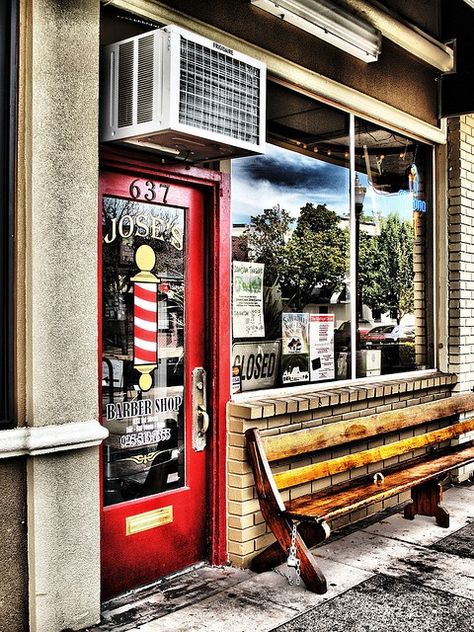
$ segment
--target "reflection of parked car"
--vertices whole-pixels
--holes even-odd
[[[385,343],[387,340],[387,338],[391,333],[395,327],[395,325],[380,325],[375,327],[368,331],[365,335],[361,335],[361,342],[367,346],[378,345]]]
[[[391,332],[386,336],[386,342],[390,343],[399,342],[409,342],[414,341],[415,337],[415,329],[414,325],[404,325],[400,324],[395,326]]]
[[[334,340],[336,348],[350,347],[350,341],[351,321],[344,321],[335,331],[334,336]],[[373,328],[373,323],[367,319],[361,318],[358,322],[358,331],[361,337],[367,334],[367,332]]]

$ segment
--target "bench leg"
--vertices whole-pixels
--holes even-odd
[[[329,534],[329,526],[324,522],[320,524],[302,525],[298,528],[304,531],[308,546],[298,532],[295,541],[297,552],[297,556],[300,562],[301,577],[309,590],[318,594],[323,594],[327,592],[327,582],[308,547],[316,544],[326,539]],[[285,519],[273,517],[269,525],[277,540],[253,559],[250,566],[253,571],[260,572],[273,568],[287,558],[291,542],[291,536],[292,524]]]
[[[258,554],[251,560],[250,569],[255,572],[260,573],[270,570],[282,563],[288,558],[288,549],[283,550],[279,542],[276,541]],[[322,542],[329,537],[330,530],[327,523],[311,523],[307,522],[298,524],[298,530],[308,549]]]
[[[326,579],[315,560],[313,555],[306,546],[303,540],[299,534],[297,534],[296,539],[297,556],[300,560],[301,577],[306,585],[307,589],[318,594],[325,594],[327,591],[327,584]]]
[[[434,481],[412,488],[412,500],[404,507],[404,518],[413,520],[416,514],[435,517],[438,525],[444,528],[449,528],[449,512],[443,507],[440,504],[442,500],[442,488],[440,483]]]

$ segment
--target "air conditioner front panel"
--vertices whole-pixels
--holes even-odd
[[[255,65],[255,61],[250,62],[229,49],[211,47],[208,40],[200,41],[194,36],[193,40],[178,30],[174,34],[173,43],[175,51],[179,46],[179,54],[174,57],[179,59],[179,68],[178,123],[190,129],[199,130],[202,135],[211,134],[214,139],[218,136],[228,139],[232,139],[238,144],[260,145],[261,139],[261,120],[262,68]]]

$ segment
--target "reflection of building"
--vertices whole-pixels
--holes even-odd
[[[362,216],[360,223],[360,230],[372,236],[377,234],[379,229],[378,227],[380,220],[380,216],[374,218],[370,218]],[[339,226],[343,229],[349,229],[350,219],[348,215],[344,216],[341,216]]]
[[[474,10],[459,0],[449,3],[448,15],[440,15],[444,3],[383,2],[390,10],[382,28],[382,55],[368,65],[344,51],[259,10],[250,3],[216,2],[125,0],[105,2],[11,1],[1,6],[1,73],[6,96],[0,105],[4,152],[0,154],[3,233],[1,268],[2,301],[0,471],[3,493],[0,502],[0,614],[4,630],[46,632],[89,627],[99,619],[101,597],[100,555],[107,555],[113,571],[102,574],[104,587],[112,575],[127,580],[136,569],[146,568],[151,582],[169,571],[159,564],[166,558],[178,567],[192,563],[185,556],[191,542],[201,545],[193,560],[244,565],[269,542],[256,503],[242,435],[250,423],[273,432],[328,422],[341,415],[445,397],[472,388],[472,273],[473,253],[471,182],[474,120],[470,114],[474,109],[462,57],[458,59],[457,74],[442,77],[443,84],[462,83],[439,98],[439,76],[451,70],[452,53],[441,43],[454,36],[472,33]],[[395,181],[390,165],[399,164],[397,191],[407,185],[405,167],[435,165],[434,183],[419,181],[418,196],[425,193],[427,213],[417,210],[415,259],[416,371],[361,381],[321,383],[235,395],[230,404],[230,240],[231,234],[229,161],[192,164],[193,140],[187,136],[184,148],[101,145],[98,152],[99,47],[173,22],[217,44],[209,54],[222,54],[227,67],[234,67],[227,51],[238,51],[267,63],[267,123],[270,140],[295,155],[345,170],[344,191],[350,208],[349,164],[360,173],[371,173],[381,187]],[[102,486],[112,463],[98,448],[107,435],[100,423],[99,392],[101,381],[98,272],[103,272],[98,219],[98,172],[110,175],[113,199],[132,199],[141,192],[144,203],[184,209],[187,222],[196,212],[196,230],[184,245],[193,287],[186,315],[199,321],[191,344],[180,341],[180,324],[169,317],[170,341],[192,369],[203,365],[208,371],[207,411],[199,396],[207,386],[197,378],[194,402],[186,389],[187,421],[195,420],[195,435],[208,437],[208,448],[200,452],[164,444],[155,468],[148,495],[131,499],[144,477],[129,486],[129,501],[115,504],[123,513],[119,516],[103,507]],[[184,471],[190,486],[196,471],[201,477],[194,497],[207,504],[179,513],[178,502],[156,491],[172,481],[188,454],[199,459],[195,469]],[[137,376],[122,357],[115,358],[122,365],[104,363],[106,378],[131,402]],[[248,358],[253,352],[252,379],[258,381],[277,351],[258,353],[259,338],[244,342]],[[132,340],[123,346],[116,317],[115,355],[129,357]],[[279,169],[280,179],[302,184],[293,160],[292,171]],[[373,17],[383,13],[382,3],[360,0]],[[401,368],[413,357],[395,355],[381,360]],[[125,266],[134,262],[125,243],[117,259]],[[340,301],[354,314],[352,286]],[[123,311],[118,298],[103,316],[107,319]],[[438,117],[440,107],[449,120],[448,136]],[[175,377],[183,365],[175,354],[171,368]],[[167,429],[142,430],[137,419],[127,427],[141,433]],[[193,77],[188,87],[213,85]],[[405,29],[404,42],[397,40],[397,25]],[[142,451],[125,456],[145,459],[151,455]],[[357,151],[350,157],[350,130]],[[117,562],[124,550],[130,551],[122,566]],[[218,150],[204,138],[200,147]],[[150,507],[136,509],[145,497]],[[203,112],[211,120],[209,100]],[[306,186],[316,188],[321,184],[312,179]],[[148,91],[140,93],[145,105]]]
[[[247,260],[248,256],[246,240],[242,236],[248,225],[246,224],[233,224],[232,229],[232,260],[240,260],[244,261]]]

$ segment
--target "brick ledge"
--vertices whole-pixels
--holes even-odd
[[[357,401],[361,401],[407,392],[413,392],[434,387],[455,385],[457,381],[457,375],[450,373],[435,372],[424,376],[416,376],[400,379],[392,379],[375,382],[338,387],[334,386],[322,389],[291,394],[267,396],[257,399],[253,398],[248,401],[240,400],[238,402],[232,401],[228,403],[228,412],[231,416],[243,419],[260,419],[290,413],[300,412]]]

